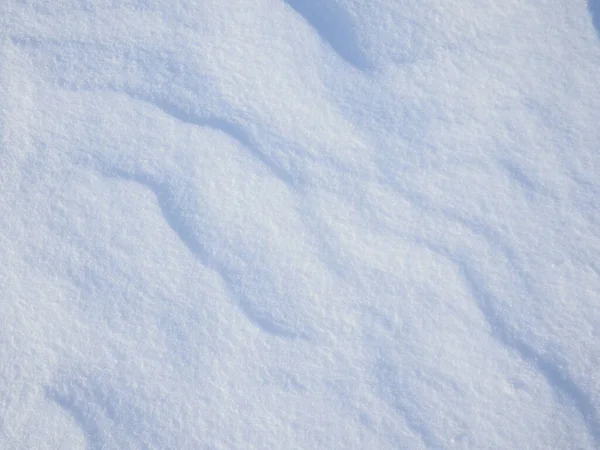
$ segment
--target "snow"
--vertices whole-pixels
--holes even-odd
[[[327,0],[181,1],[4,0],[0,12],[0,449],[358,448],[593,449],[600,444],[600,2],[464,0],[460,2]]]

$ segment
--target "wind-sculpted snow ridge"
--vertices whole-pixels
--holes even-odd
[[[469,0],[458,5],[409,2],[306,1],[286,0],[178,2],[149,1],[103,2],[60,0],[51,5],[12,1],[0,5],[0,311],[0,448],[572,448],[593,449],[600,445],[600,379],[596,376],[600,355],[600,177],[600,110],[598,6],[591,0],[571,9],[560,2],[498,4]]]
[[[129,174],[118,169],[108,170],[108,176],[128,181],[134,181],[151,190],[156,197],[165,220],[186,246],[205,265],[218,273],[225,282],[232,295],[237,301],[241,309],[248,318],[265,332],[278,336],[293,338],[301,336],[306,337],[305,333],[299,333],[288,327],[279,323],[277,319],[273,318],[273,312],[278,307],[272,307],[266,309],[254,304],[247,298],[245,293],[248,289],[245,285],[245,279],[250,278],[252,273],[252,269],[230,268],[224,263],[220,262],[219,257],[227,250],[211,248],[213,244],[212,239],[198,239],[194,230],[194,226],[190,224],[185,210],[173,205],[173,203],[178,203],[176,196],[171,192],[180,190],[175,187],[170,189],[148,177],[135,174]]]

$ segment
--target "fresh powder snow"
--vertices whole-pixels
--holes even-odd
[[[415,1],[399,0],[1,0],[0,13],[0,449],[600,449],[600,0]]]

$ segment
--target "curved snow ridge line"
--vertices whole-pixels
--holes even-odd
[[[491,335],[503,346],[515,352],[525,361],[532,365],[545,379],[558,397],[569,401],[578,411],[594,442],[600,445],[600,424],[595,406],[589,396],[566,372],[562,370],[553,362],[524,341],[518,338],[517,334],[495,310],[493,306],[495,297],[486,287],[482,278],[474,268],[465,259],[454,255],[447,249],[425,241],[423,239],[415,238],[432,251],[452,262],[458,269],[471,293],[479,310],[490,327]]]
[[[443,448],[436,435],[427,426],[426,422],[417,417],[406,404],[402,401],[406,395],[402,393],[405,390],[399,384],[397,370],[392,364],[384,360],[379,360],[376,365],[376,375],[380,394],[385,402],[402,417],[408,429],[414,433],[427,449],[438,449]],[[403,445],[398,446],[403,448]]]
[[[273,175],[291,188],[297,187],[301,181],[270,155],[261,149],[246,129],[240,124],[228,119],[212,116],[204,117],[171,101],[153,98],[140,94],[129,88],[115,88],[109,80],[96,85],[89,81],[87,76],[71,77],[58,76],[57,80],[60,87],[73,91],[97,91],[107,90],[117,94],[126,95],[134,100],[150,104],[164,113],[182,123],[209,128],[224,133],[247,149],[249,153],[268,169]],[[36,37],[24,36],[10,36],[13,43],[30,51],[51,50],[51,55],[56,56],[52,59],[55,65],[70,59],[63,54],[65,47],[69,52],[78,49],[82,54],[97,53],[111,55],[111,48],[104,45],[86,43],[74,40],[63,41],[54,39],[43,40]],[[70,61],[69,67],[86,67],[79,60],[77,64]]]
[[[44,387],[45,397],[51,402],[55,404],[67,413],[73,420],[79,428],[84,436],[87,443],[87,448],[93,450],[99,450],[106,448],[101,435],[101,431],[95,420],[83,411],[80,407],[76,405],[74,401],[68,393],[59,392],[56,388]]]
[[[182,216],[172,204],[172,195],[168,186],[154,180],[150,176],[129,173],[120,169],[112,167],[108,169],[104,167],[101,171],[104,175],[110,178],[137,183],[150,190],[156,198],[164,220],[187,248],[203,265],[217,273],[224,282],[229,294],[235,301],[240,310],[250,322],[266,333],[275,336],[288,339],[309,339],[308,335],[304,332],[295,330],[284,324],[280,323],[268,314],[257,309],[242,291],[237,280],[242,276],[233,269],[229,268],[222,262],[218,260],[217,253],[212,251],[196,238],[194,231],[182,220]]]
[[[287,5],[304,18],[305,20],[330,47],[347,63],[362,71],[367,71],[372,68],[372,64],[364,53],[359,47],[358,40],[352,18],[349,12],[340,7],[335,1],[329,0],[282,0]]]
[[[88,448],[95,449],[118,448],[130,448],[135,443],[135,448],[147,448],[147,442],[154,442],[158,448],[166,448],[167,444],[160,434],[156,432],[159,426],[152,418],[152,414],[148,414],[136,403],[134,398],[130,399],[124,398],[119,385],[110,384],[101,374],[91,374],[83,372],[61,379],[53,386],[44,386],[44,392],[46,398],[61,408],[72,417],[84,434]],[[116,440],[121,440],[120,435],[125,435],[125,442],[118,446]]]
[[[137,101],[148,103],[159,109],[167,115],[172,117],[180,122],[201,127],[210,128],[214,130],[220,131],[239,143],[248,150],[250,154],[263,164],[277,178],[290,187],[294,187],[299,183],[291,174],[269,155],[260,149],[258,145],[254,143],[249,133],[245,130],[243,126],[227,119],[212,116],[206,117],[202,117],[171,102],[160,100],[147,98],[131,92],[117,91],[123,93]]]
[[[557,395],[567,397],[580,413],[591,436],[596,443],[600,445],[600,420],[595,406],[590,397],[569,375],[553,362],[524,341],[516,337],[516,333],[512,329],[492,307],[496,302],[493,295],[486,288],[482,277],[464,260],[451,255],[447,249],[439,249],[438,253],[443,255],[457,265],[475,300],[479,309],[490,326],[493,336],[506,347],[516,351],[522,359],[532,364],[547,381]],[[457,215],[446,212],[442,214],[450,220],[460,224],[473,233],[482,237],[490,247],[497,247],[507,260],[508,264],[518,269],[518,257],[508,245],[502,243],[502,239],[500,235],[484,223],[473,223]],[[530,281],[522,277],[521,281],[527,291],[531,292]]]
[[[600,423],[595,406],[584,390],[580,387],[554,363],[525,342],[517,338],[515,333],[511,328],[494,309],[495,297],[486,288],[484,282],[474,269],[464,260],[454,255],[447,249],[439,245],[429,242],[420,237],[415,237],[415,242],[419,242],[432,251],[447,259],[457,266],[472,294],[478,307],[489,326],[495,339],[504,346],[517,352],[520,357],[531,364],[547,381],[556,393],[570,399],[575,408],[579,411],[590,434],[595,442],[600,444]],[[424,197],[417,201],[413,201],[414,205],[431,214],[438,214],[443,218],[460,225],[475,235],[480,237],[492,248],[497,248],[504,257],[509,265],[517,268],[518,258],[510,246],[503,244],[501,236],[494,230],[486,224],[468,220],[449,210],[441,207],[436,210],[428,199]],[[522,280],[527,290],[531,290],[526,280]]]
[[[514,331],[494,309],[495,296],[488,291],[482,278],[472,266],[468,264],[464,257],[458,257],[449,250],[439,245],[427,241],[421,237],[414,237],[415,242],[419,242],[431,251],[436,253],[445,258],[457,266],[484,318],[490,327],[493,337],[504,346],[517,352],[520,357],[531,364],[547,381],[557,395],[569,399],[574,406],[579,412],[594,442],[600,445],[600,420],[595,406],[587,393],[551,360],[545,357],[531,346],[517,337]],[[441,207],[436,210],[428,199],[424,197],[418,201],[414,199],[414,204],[430,214],[439,214],[445,219],[461,225],[475,235],[479,236],[492,248],[497,247],[509,265],[517,268],[518,257],[508,245],[502,243],[500,234],[484,223],[480,223],[466,219],[452,211]],[[528,281],[523,279],[526,290],[531,291]]]
[[[600,445],[600,423],[598,419],[596,409],[588,394],[572,380],[566,371],[562,371],[556,364],[525,342],[517,338],[515,333],[501,318],[491,305],[493,296],[486,288],[476,271],[470,268],[468,264],[463,261],[456,262],[480,309],[490,326],[493,336],[506,347],[516,351],[522,359],[528,362],[542,374],[557,395],[568,399],[579,412],[592,438],[596,444]]]
[[[557,199],[555,194],[551,190],[546,188],[533,179],[521,168],[515,163],[506,158],[496,158],[496,161],[512,182],[516,184],[521,188],[523,195],[530,200],[537,194],[542,195],[556,201]]]

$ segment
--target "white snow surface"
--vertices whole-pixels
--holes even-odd
[[[0,449],[600,449],[600,0],[520,0],[422,0],[2,0],[0,10]]]

